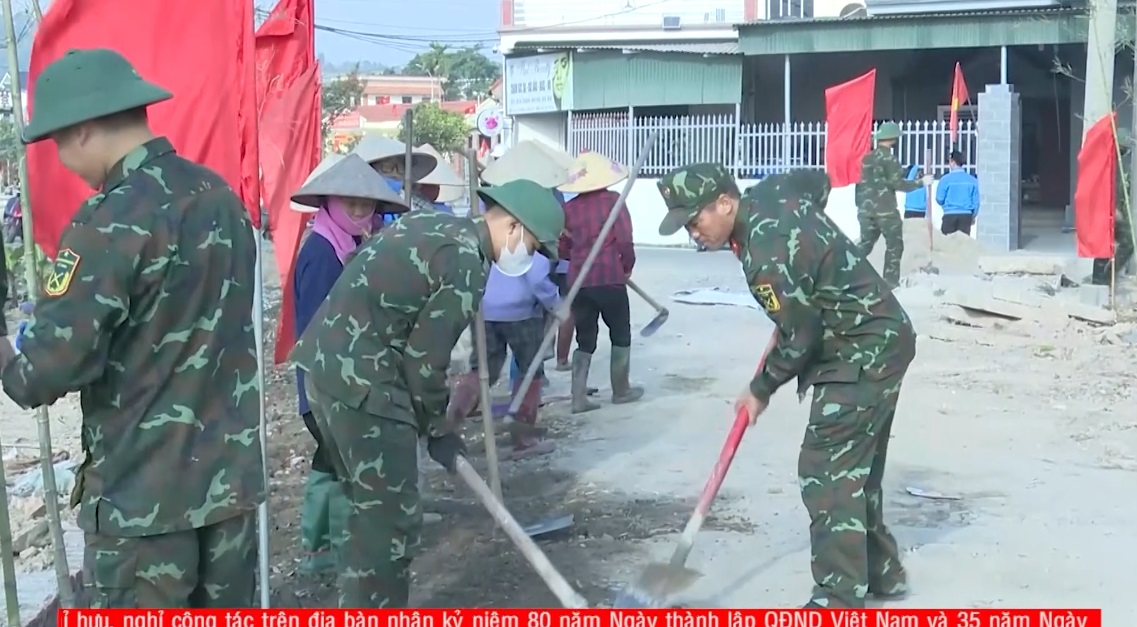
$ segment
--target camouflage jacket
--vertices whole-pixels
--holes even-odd
[[[799,394],[814,384],[858,381],[863,376],[879,380],[902,373],[915,355],[915,335],[908,316],[880,276],[818,205],[828,196],[828,182],[804,172],[769,178],[748,190],[742,199],[731,245],[742,264],[749,289],[777,327],[777,342],[751,384],[751,390],[759,399],[767,399],[781,386],[797,376]]]
[[[252,509],[264,498],[262,455],[258,434],[260,401],[252,315],[256,253],[253,232],[245,209],[230,187],[214,172],[178,156],[167,139],[156,138],[134,150],[111,169],[101,192],[84,202],[61,237],[59,252],[24,338],[23,353],[3,370],[4,391],[24,408],[46,405],[74,390],[82,393],[82,445],[86,455],[71,504],[82,503],[78,523],[84,531],[115,536],[147,536],[206,526]]]
[[[445,416],[449,393],[446,379],[453,348],[474,317],[483,296],[492,253],[488,230],[482,218],[460,218],[436,211],[408,212],[360,246],[292,351],[292,362],[306,373],[306,383],[351,408],[416,426],[421,433],[434,437],[447,432]]]
[[[864,155],[862,162],[861,181],[855,186],[855,198],[858,209],[882,212],[898,211],[896,193],[912,191],[923,185],[920,180],[907,180],[899,163],[890,148],[879,147]]]

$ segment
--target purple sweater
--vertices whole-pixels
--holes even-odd
[[[526,274],[518,277],[510,277],[502,274],[494,264],[490,270],[482,303],[486,322],[511,322],[543,317],[546,311],[554,311],[560,304],[560,298],[557,287],[550,278],[551,266],[549,259],[537,252],[531,267]]]

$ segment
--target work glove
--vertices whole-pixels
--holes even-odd
[[[428,439],[428,453],[431,458],[452,473],[456,472],[457,457],[466,455],[466,447],[461,437],[455,433],[448,433],[441,436]]]
[[[921,179],[922,185],[927,186],[931,186],[934,181],[934,177],[930,175],[926,175]]]

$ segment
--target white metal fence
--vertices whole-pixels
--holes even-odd
[[[759,178],[791,168],[824,168],[826,124],[822,122],[783,124],[737,124],[732,115],[708,115],[665,117],[636,117],[630,124],[626,113],[601,113],[588,114],[574,113],[569,119],[568,150],[573,154],[586,150],[598,152],[627,164],[632,164],[641,145],[652,131],[660,131],[660,137],[653,148],[641,173],[644,178],[657,178],[674,168],[697,162],[718,162],[730,167],[738,178]],[[926,151],[932,151],[932,174],[946,173],[948,156],[952,145],[947,121],[899,121],[902,134],[895,153],[903,166],[924,165]],[[969,169],[973,172],[977,145],[977,125],[970,121],[960,121],[957,145]]]

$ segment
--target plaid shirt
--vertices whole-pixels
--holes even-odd
[[[619,194],[608,190],[599,190],[578,195],[564,204],[565,220],[565,231],[560,240],[558,248],[559,256],[570,261],[567,279],[569,286],[574,283],[593,244],[597,239]],[[622,209],[583,282],[581,287],[606,286],[621,286],[626,284],[626,277],[631,274],[635,263],[632,224],[628,210]]]

